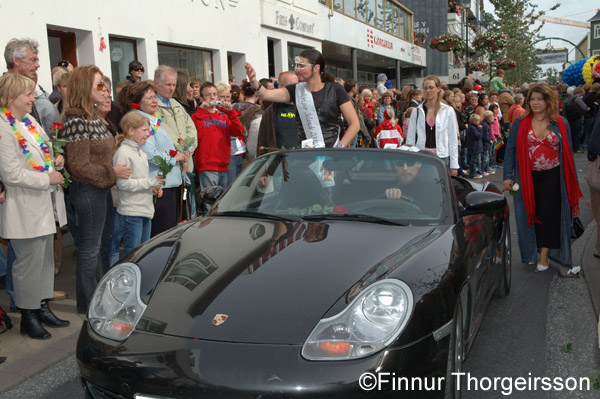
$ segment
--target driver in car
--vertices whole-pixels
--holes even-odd
[[[424,181],[428,179],[421,176],[422,163],[410,158],[395,160],[393,163],[397,176],[397,182],[394,187],[385,189],[385,198],[393,200],[404,200],[418,206],[424,213],[433,215],[440,206],[438,191],[432,188],[435,181]]]

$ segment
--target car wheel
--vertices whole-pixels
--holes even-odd
[[[511,242],[510,225],[508,221],[505,221],[504,246],[503,256],[502,263],[502,273],[500,277],[500,281],[498,286],[494,293],[494,298],[499,298],[507,296],[510,292],[512,271],[511,256]]]
[[[459,297],[455,306],[452,330],[451,334],[448,354],[447,369],[444,399],[460,399],[462,396],[462,392],[456,384],[457,380],[454,373],[458,373],[462,372],[463,364],[465,353],[464,330],[462,302]]]

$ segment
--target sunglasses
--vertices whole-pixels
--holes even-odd
[[[313,64],[305,63],[300,62],[300,57],[295,57],[295,70],[302,70],[306,68],[308,66],[313,66]]]
[[[105,87],[104,83],[99,83],[96,87],[96,88],[98,91],[102,91],[106,88]]]
[[[59,60],[58,66],[66,68],[67,66],[68,68],[69,62],[65,60],[61,60],[60,62]]]
[[[144,68],[134,68],[133,71],[143,72],[145,71]]]
[[[401,167],[405,166],[408,167],[412,167],[414,166],[419,162],[415,160],[397,160],[393,162],[397,167]]]

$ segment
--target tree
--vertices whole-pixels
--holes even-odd
[[[536,63],[536,51],[532,43],[541,38],[539,33],[544,24],[539,18],[547,12],[538,9],[538,5],[532,4],[530,0],[489,0],[494,8],[494,14],[483,12],[490,31],[502,32],[508,36],[508,44],[503,57],[511,58],[516,61],[516,69],[507,71],[505,78],[511,85],[518,85],[534,78],[542,70]],[[552,11],[559,7],[561,3],[557,3],[547,11]],[[538,27],[533,26],[539,23]]]
[[[553,67],[550,67],[543,73],[542,78],[546,80],[546,84],[547,83],[551,85],[555,85],[557,82],[559,73],[557,69]]]

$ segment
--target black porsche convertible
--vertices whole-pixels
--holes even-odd
[[[92,398],[210,398],[255,399],[294,398],[457,398],[462,391],[455,381],[492,298],[509,294],[511,279],[509,212],[506,199],[494,185],[450,177],[442,160],[427,152],[357,149],[312,149],[274,152],[258,158],[247,167],[204,217],[183,224],[153,238],[126,256],[103,277],[96,290],[78,340],[77,359],[83,384]]]

